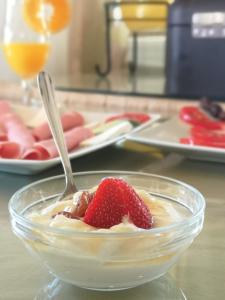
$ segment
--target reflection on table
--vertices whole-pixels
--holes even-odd
[[[92,291],[83,289],[70,285],[55,278],[50,279],[48,283],[43,286],[38,292],[34,300],[60,300],[64,299],[69,300],[84,300],[88,299],[97,300],[114,300],[119,299],[128,300],[150,300],[187,300],[183,292],[180,288],[176,286],[176,283],[170,275],[166,275],[162,277],[151,282],[135,288],[116,292],[104,292]]]

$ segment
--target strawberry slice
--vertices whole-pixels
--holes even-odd
[[[143,201],[137,194],[132,187],[127,184],[124,180],[116,178],[105,178],[99,185],[97,190],[85,213],[84,222],[92,226],[99,228],[109,228],[122,222],[123,217],[126,216],[138,227],[148,229],[152,227],[152,217],[150,213],[148,208]]]
[[[221,122],[220,121],[216,121],[212,119],[209,117],[197,107],[193,106],[184,106],[186,107],[182,107],[180,111],[180,119],[189,124],[193,126],[196,126],[204,128],[210,130],[217,130],[222,129],[223,126]]]
[[[129,219],[134,223],[137,227],[147,229],[151,228],[153,224],[153,220],[149,210],[145,203],[144,202],[130,185],[128,185],[125,181],[121,180],[120,183],[121,187],[123,188],[124,198],[125,205],[128,212]]]
[[[144,113],[140,113],[128,112],[126,113],[118,114],[111,116],[110,117],[106,119],[106,123],[109,122],[117,120],[127,120],[132,121],[138,123],[144,123],[150,120],[151,118],[148,114]]]

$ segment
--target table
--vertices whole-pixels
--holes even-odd
[[[88,300],[129,299],[152,300],[165,299],[169,300],[184,299],[199,300],[224,299],[225,291],[225,204],[224,194],[225,172],[225,165],[218,163],[213,163],[189,160],[179,155],[171,153],[162,153],[153,148],[142,151],[129,150],[129,143],[121,147],[112,146],[72,161],[73,171],[99,170],[104,169],[142,171],[173,177],[193,185],[201,191],[205,197],[207,206],[204,228],[200,235],[180,259],[176,266],[171,269],[169,274],[149,284],[130,290],[111,293],[101,293],[82,290],[53,280],[47,273],[30,255],[16,236],[11,232],[7,207],[9,199],[16,190],[25,185],[39,179],[62,173],[61,165],[34,176],[28,176],[0,173],[0,284],[0,300],[41,300],[45,299]]]

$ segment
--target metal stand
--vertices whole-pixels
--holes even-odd
[[[102,68],[98,65],[95,66],[96,73],[100,76],[103,77],[107,76],[111,71],[112,67],[111,50],[111,26],[112,22],[117,21],[140,21],[140,22],[148,20],[153,22],[164,21],[166,20],[159,18],[145,18],[141,19],[135,18],[120,18],[119,20],[114,18],[113,14],[111,12],[115,7],[124,5],[137,4],[162,5],[162,4],[168,7],[168,3],[165,1],[130,1],[128,2],[109,2],[105,3],[105,21],[106,27],[105,36],[106,60],[106,64],[105,68]],[[138,51],[138,37],[139,33],[138,32],[134,32],[132,33],[133,37],[133,44],[132,57],[133,61],[129,64],[129,69],[131,73],[135,73],[137,69]]]
[[[134,32],[132,36],[133,36],[133,42],[132,57],[132,61],[129,65],[129,69],[132,74],[136,72],[138,63],[138,33]]]
[[[112,64],[111,59],[111,24],[110,13],[110,9],[111,5],[114,5],[111,3],[106,3],[105,6],[105,19],[106,29],[105,33],[106,49],[106,65],[105,69],[100,69],[102,68],[98,65],[95,66],[95,69],[98,75],[104,77],[108,75],[111,71]]]

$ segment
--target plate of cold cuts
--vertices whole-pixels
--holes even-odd
[[[153,146],[170,151],[180,153],[190,158],[209,161],[225,162],[225,111],[221,105],[211,100],[204,98],[195,105],[185,106],[182,107],[177,115],[165,120],[164,122],[156,122],[150,127],[144,128],[137,132],[132,132],[125,137],[129,140]]]
[[[9,101],[1,100],[0,103],[0,170],[8,172],[24,174],[34,174],[60,163],[57,149],[51,134],[43,108],[30,107],[22,105],[14,104]],[[148,126],[159,118],[159,115],[154,114],[136,113],[131,112],[117,113],[92,112],[71,110],[71,106],[68,112],[64,107],[60,112],[61,118],[66,144],[70,159],[74,159],[115,143],[124,138],[128,133],[140,130]]]

